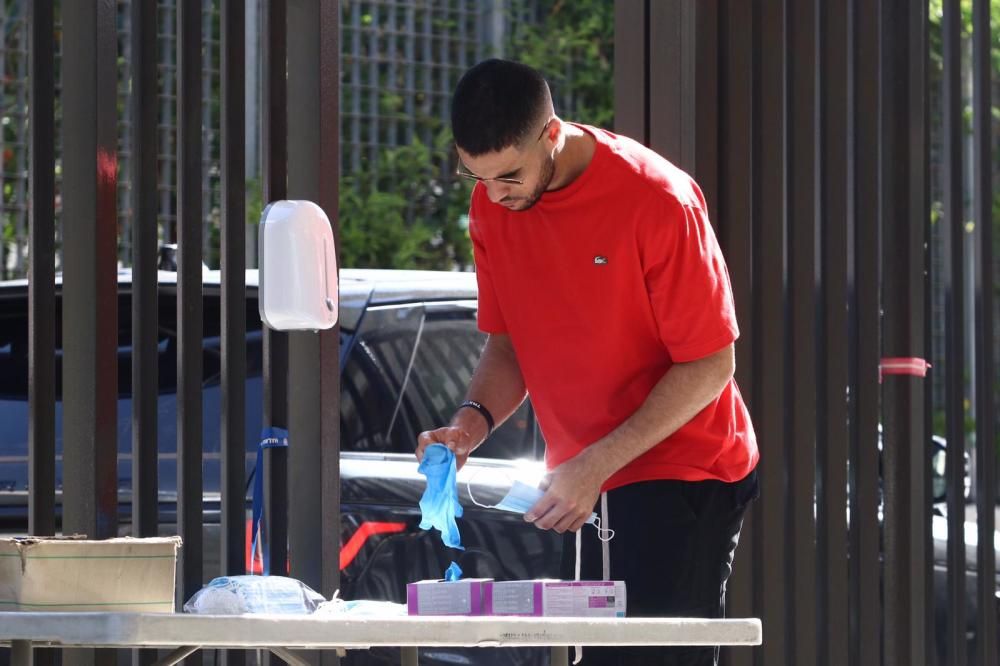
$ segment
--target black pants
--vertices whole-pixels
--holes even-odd
[[[757,474],[755,470],[742,480],[734,483],[716,481],[655,481],[636,483],[608,492],[608,521],[615,534],[609,545],[611,579],[626,581],[627,615],[631,617],[723,617],[726,582],[732,570],[733,559],[747,504],[758,496]],[[647,666],[712,665],[718,662],[718,647],[632,648],[587,648],[583,651],[584,666]],[[595,529],[585,525],[582,532],[581,580],[598,580],[602,579],[602,548]],[[576,534],[567,532],[564,543],[561,576],[569,581],[574,577]],[[596,510],[600,516],[599,501]]]

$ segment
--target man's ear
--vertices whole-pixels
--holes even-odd
[[[551,141],[555,141],[558,139],[561,129],[561,125],[562,121],[558,117],[553,117],[552,121],[549,124],[548,132],[548,136]]]

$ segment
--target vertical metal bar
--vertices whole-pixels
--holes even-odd
[[[883,352],[890,357],[921,357],[925,342],[923,338],[924,302],[924,248],[929,211],[924,208],[923,165],[927,157],[923,140],[925,77],[921,55],[924,11],[913,11],[914,3],[887,0],[882,3],[881,66],[881,151],[880,168],[882,228],[892,243],[885,243],[882,252],[882,320],[884,325]],[[923,421],[924,379],[888,375],[883,382],[882,411],[883,442],[882,467],[884,558],[884,664],[926,664],[924,633],[925,612],[928,599],[924,583],[926,539],[930,538],[929,516],[925,511],[927,490],[923,473],[928,462],[927,439]]]
[[[65,135],[63,157],[63,215],[65,226],[63,297],[64,511],[63,530],[68,533],[79,532],[98,539],[115,536],[117,527],[116,421],[117,395],[116,160],[117,135],[116,108],[116,28],[114,3],[68,3],[62,7],[63,39],[62,98]]]
[[[977,270],[975,283],[976,323],[976,447],[978,548],[977,553],[977,635],[978,662],[983,665],[997,664],[997,603],[995,594],[996,556],[994,539],[996,499],[996,437],[995,350],[994,305],[995,274],[993,244],[992,178],[993,174],[991,96],[992,88],[991,71],[990,4],[984,0],[973,0],[973,121],[974,127],[973,156],[973,217],[978,238]]]
[[[158,306],[157,127],[157,63],[156,4],[132,0],[131,5],[131,90],[132,152],[130,168],[132,207],[132,256],[133,260],[131,308],[132,363],[131,367],[132,427],[132,537],[152,537],[158,534],[158,323]],[[150,664],[156,660],[156,650],[137,650],[132,663]]]
[[[282,0],[266,0],[264,15],[264,102],[265,116],[262,123],[263,141],[263,190],[265,203],[287,198],[287,136],[288,132],[286,78],[287,58],[286,3]],[[263,326],[264,425],[286,428],[288,424],[288,335]],[[265,547],[269,549],[270,560],[275,570],[283,571],[287,558],[287,540],[267,539]],[[271,500],[284,482],[284,472],[278,479],[277,471],[267,467],[264,471],[265,496]],[[287,507],[287,492],[282,499],[282,518]],[[275,507],[268,501],[265,508],[271,516]],[[281,527],[288,525],[284,517]],[[267,529],[271,530],[274,524],[268,524]]]
[[[161,109],[160,152],[157,159],[163,163],[159,166],[162,182],[160,197],[159,214],[165,218],[164,238],[169,244],[177,241],[176,215],[171,214],[173,198],[176,189],[175,178],[176,166],[171,152],[174,136],[172,129],[176,127],[177,54],[176,39],[176,7],[175,0],[167,0],[163,13],[163,21],[162,32],[156,34],[158,45],[163,48],[166,58],[173,58],[164,64],[163,91],[161,98]]]
[[[442,126],[447,126],[449,119],[448,113],[449,105],[447,101],[452,91],[452,82],[450,74],[450,70],[453,57],[449,47],[454,43],[452,35],[444,31],[438,31],[440,49],[439,53],[438,68],[439,77],[438,82],[438,116]],[[440,14],[442,20],[446,25],[449,20],[450,8],[446,3],[441,3]],[[378,4],[374,4],[373,9],[374,18],[373,25],[379,25],[378,12]]]
[[[379,36],[381,32],[380,5],[373,2],[369,7],[369,16],[371,20],[368,35],[368,84],[369,88],[367,121],[368,125],[368,163],[372,173],[377,173],[374,167],[378,162],[380,135],[379,108],[380,94],[382,87],[379,77],[380,41]],[[436,63],[438,67],[445,67],[448,60],[441,58]]]
[[[434,70],[434,59],[432,53],[432,44],[434,33],[432,29],[434,6],[428,3],[423,6],[423,30],[422,34],[423,44],[423,89],[425,102],[421,111],[429,117],[434,109],[433,74]],[[431,127],[427,123],[422,132],[422,139],[427,146],[432,145]]]
[[[201,97],[202,41],[201,0],[180,0],[178,7],[178,94],[177,98],[178,266],[177,307],[178,330],[177,383],[178,529],[185,545],[181,553],[181,581],[178,589],[182,601],[191,597],[202,585],[202,373],[203,369],[202,352],[203,318],[202,295],[202,183],[201,140],[202,112]]]
[[[11,642],[11,663],[15,666],[33,666],[33,649],[30,641],[20,640],[15,640]]]
[[[25,227],[29,223],[28,200],[26,196],[27,180],[23,175],[25,169],[20,169],[14,183],[13,201],[16,208],[14,249],[16,274],[21,275],[25,274],[26,247],[25,242]],[[16,52],[17,71],[15,75],[18,81],[26,81],[30,65],[30,27],[28,19],[21,22],[20,38]],[[16,130],[21,138],[22,146],[18,154],[24,156],[23,138],[28,131],[28,119],[26,113],[28,101],[27,97],[29,84],[21,83],[16,86]]]
[[[399,96],[400,91],[397,82],[397,69],[398,57],[397,53],[398,27],[396,20],[397,7],[389,4],[386,8],[386,23],[384,31],[380,31],[385,37],[386,43],[383,51],[388,57],[388,62],[386,68],[386,81],[384,85],[380,86],[380,90]],[[398,126],[399,111],[395,108],[387,109],[388,115],[386,144],[393,146],[399,145]]]
[[[791,598],[793,625],[789,628],[792,641],[788,651],[794,663],[815,664],[817,660],[816,565],[815,488],[817,413],[817,360],[816,356],[818,260],[817,125],[817,0],[802,0],[788,5],[788,32],[786,36],[789,62],[788,137],[790,142],[787,165],[789,202],[788,245],[790,287],[791,359],[789,396],[795,396],[791,406],[791,440],[794,444],[788,447],[791,496]]]
[[[649,5],[649,21],[648,26],[649,46],[646,57],[649,61],[648,98],[647,117],[644,122],[648,129],[648,145],[679,167],[693,173],[693,164],[686,163],[687,156],[683,149],[685,134],[694,132],[685,122],[689,117],[684,106],[695,103],[694,95],[684,95],[684,69],[693,58],[693,54],[685,52],[682,36],[687,27],[683,20],[686,14],[682,0],[660,0]]]
[[[213,206],[211,182],[209,173],[212,159],[212,136],[214,129],[214,120],[211,113],[214,75],[212,71],[214,67],[213,57],[215,48],[214,37],[212,30],[212,0],[207,3],[203,2],[201,14],[202,28],[202,40],[201,95],[203,125],[201,150],[202,172],[202,194],[204,204],[202,214],[203,225],[210,225],[210,217],[206,214]],[[202,233],[202,251],[203,261],[210,266],[215,266],[212,255],[212,239],[210,233]]]
[[[962,127],[961,16],[959,0],[944,0],[942,25],[944,82],[943,99],[943,152],[944,220],[948,231],[944,281],[947,319],[945,365],[946,398],[945,403],[947,442],[947,485],[948,539],[947,553],[948,653],[950,666],[963,666],[966,662],[966,647],[964,510],[964,401],[965,393],[964,370],[964,326],[965,318],[963,298],[964,238],[962,160]]]
[[[132,19],[132,92],[133,144],[132,167],[133,224],[132,329],[132,535],[139,537],[156,536],[158,528],[157,426],[158,402],[158,337],[157,270],[158,248],[157,203],[157,71],[156,6],[152,3],[135,1],[131,3]]]
[[[297,507],[319,504],[320,511],[291,511],[289,529],[293,577],[304,581],[329,598],[339,586],[339,571],[336,565],[340,536],[339,435],[340,392],[339,326],[327,331],[294,333],[290,352],[289,451],[290,505]],[[289,194],[316,202],[330,217],[336,244],[339,239],[338,208],[339,156],[339,126],[326,120],[339,116],[338,69],[340,43],[338,3],[291,3],[288,16],[289,33],[299,36],[289,43],[288,107],[289,111]],[[324,653],[323,662],[337,663],[335,653]]]
[[[245,103],[246,95],[245,70],[246,13],[245,0],[222,0],[220,11],[221,37],[221,112],[221,172],[222,204],[220,237],[221,291],[221,499],[220,560],[223,574],[236,575],[245,573],[245,541],[246,524],[245,491],[246,332],[245,244],[246,240],[245,187]],[[224,653],[227,666],[245,663],[245,651],[229,650]]]
[[[64,264],[63,269],[63,533],[83,533],[100,540],[117,535],[117,365],[118,315],[116,261],[117,130],[116,3],[67,3],[61,7],[62,43],[63,175]],[[65,654],[64,663],[111,663],[114,652],[84,650]]]
[[[29,533],[33,535],[53,535],[55,531],[55,265],[54,157],[55,153],[54,100],[54,16],[52,0],[40,0],[29,4],[31,105],[30,109],[31,153],[30,181],[31,203],[29,214],[28,323],[29,331],[29,495],[28,499]]]
[[[261,126],[263,199],[265,203],[285,199],[287,195],[287,150],[286,67],[285,1],[281,0],[264,0],[263,25],[264,44],[263,67],[263,116]],[[287,426],[287,376],[288,342],[286,334],[272,330],[265,326],[263,332],[264,424],[279,427]]]
[[[851,276],[853,364],[850,391],[852,401],[850,475],[850,567],[852,599],[852,664],[875,664],[881,659],[880,632],[882,620],[880,593],[880,543],[878,513],[878,429],[879,297],[879,202],[878,179],[879,79],[871,73],[880,61],[878,3],[859,0],[854,4],[852,84],[854,122],[852,164],[853,208],[850,212],[853,229],[853,272]]]
[[[736,378],[743,396],[752,410],[754,331],[752,301],[754,237],[752,233],[753,213],[753,168],[752,151],[753,121],[751,113],[753,94],[753,62],[752,5],[741,0],[722,0],[720,46],[721,81],[719,107],[722,117],[719,140],[720,160],[716,222],[730,274],[741,336],[736,345]],[[758,526],[757,511],[752,507],[745,517],[735,568],[727,589],[726,613],[738,617],[756,616],[759,612],[754,603],[754,589],[758,564],[755,556]],[[727,665],[748,666],[762,649],[723,648]]]
[[[414,647],[402,647],[400,650],[400,660],[401,666],[418,666],[418,648]],[[552,666],[556,666],[556,662],[554,660]]]
[[[817,439],[818,467],[817,528],[818,612],[817,665],[834,666],[848,663],[848,610],[847,527],[845,509],[847,503],[848,415],[847,395],[848,377],[847,308],[848,234],[848,9],[845,3],[820,2],[820,141],[821,309],[817,346],[819,362],[819,413]]]
[[[353,2],[351,6],[351,83],[352,87],[351,110],[352,115],[351,128],[351,167],[356,173],[361,167],[361,103],[363,88],[362,84],[360,60],[361,56],[361,2]]]
[[[760,478],[761,494],[757,516],[760,520],[761,537],[758,547],[762,600],[760,608],[763,625],[769,627],[769,640],[763,644],[763,659],[766,664],[789,664],[791,642],[787,545],[788,512],[787,484],[789,404],[786,396],[788,367],[785,355],[788,324],[785,313],[788,285],[786,243],[787,226],[786,103],[786,13],[784,0],[765,0],[756,7],[754,28],[760,39],[754,56],[759,59],[753,114],[756,120],[754,149],[756,198],[754,204],[755,236],[761,243],[755,257],[754,297],[755,321],[755,420],[761,452]]]
[[[720,128],[720,106],[719,102],[721,49],[720,34],[720,10],[721,0],[705,0],[689,7],[688,11],[694,14],[695,28],[691,36],[694,62],[692,69],[694,74],[691,86],[695,92],[693,108],[694,112],[691,150],[695,179],[699,184],[707,202],[710,218],[718,231],[719,220],[717,214],[720,172],[719,132]]]
[[[245,0],[223,0],[221,8],[222,69],[221,74],[221,137],[223,202],[221,236],[221,324],[222,462],[222,560],[225,574],[244,573],[245,511],[245,399],[246,359],[245,212],[244,150],[245,50]]]
[[[646,131],[646,117],[648,110],[648,81],[646,68],[648,53],[646,49],[648,25],[647,0],[615,0],[614,103],[615,130],[645,144],[649,140]]]
[[[135,118],[134,110],[136,106],[135,91],[130,82],[137,76],[134,67],[136,61],[133,45],[134,34],[132,3],[124,4],[121,13],[121,24],[119,28],[121,73],[121,82],[119,86],[119,103],[127,115],[120,126],[119,172],[121,176],[119,182],[119,190],[128,203],[123,210],[119,210],[119,229],[121,245],[118,258],[126,265],[134,266],[133,223],[136,213],[134,206],[135,200],[136,183],[133,179],[134,168]]]
[[[405,140],[406,144],[411,144],[415,136],[416,121],[414,100],[416,96],[415,83],[415,71],[417,67],[415,45],[415,17],[416,7],[411,3],[407,3],[405,10],[404,28],[405,32],[405,41],[404,45],[406,61],[404,65],[405,69],[405,91],[404,95],[405,103],[406,123]]]

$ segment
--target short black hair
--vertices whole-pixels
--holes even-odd
[[[538,130],[538,121],[552,104],[548,85],[540,73],[527,65],[509,60],[489,59],[476,64],[463,75],[458,83],[453,96],[451,110],[452,131],[455,142],[462,150],[473,156],[500,151],[528,140],[530,134]]]

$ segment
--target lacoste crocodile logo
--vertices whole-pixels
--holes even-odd
[[[604,265],[608,264],[608,259],[606,256],[598,255],[595,256],[593,261],[595,265]]]

